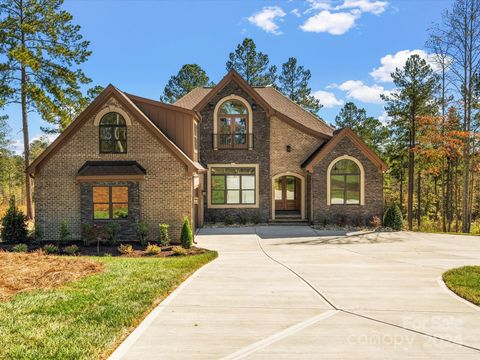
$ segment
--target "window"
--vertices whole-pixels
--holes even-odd
[[[228,100],[221,105],[218,111],[218,136],[218,148],[244,148],[248,147],[248,120],[249,114],[246,106],[241,101],[233,99],[235,100]]]
[[[110,112],[103,116],[99,123],[100,139],[100,153],[127,153],[127,129],[125,120],[123,116],[116,112]]]
[[[93,216],[94,220],[111,220],[124,219],[128,218],[128,186],[93,186]]]
[[[198,161],[198,157],[199,141],[198,124],[199,123],[195,121],[193,127],[193,131],[194,149],[194,161]]]
[[[359,167],[354,161],[347,159],[343,159],[336,162],[332,168],[330,174],[330,202],[332,205],[337,204],[360,204],[361,179],[361,175]]]
[[[255,205],[256,201],[256,169],[248,167],[229,167],[225,168],[217,167],[211,168],[211,205]]]

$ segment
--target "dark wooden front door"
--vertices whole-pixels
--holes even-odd
[[[276,179],[274,184],[275,196],[275,211],[285,211],[300,210],[300,194],[301,188],[300,183],[300,179],[293,176],[284,176]]]

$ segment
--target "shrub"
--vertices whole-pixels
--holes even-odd
[[[376,228],[380,227],[382,225],[382,221],[381,221],[380,217],[376,216],[374,216],[370,219],[370,223],[369,221],[371,227]]]
[[[149,226],[147,223],[143,222],[139,222],[136,228],[138,237],[140,238],[140,243],[143,245],[145,245],[149,232]]]
[[[399,207],[396,203],[393,203],[387,210],[385,213],[383,223],[385,227],[388,227],[394,230],[402,230],[403,226],[403,220],[401,211]]]
[[[23,243],[18,243],[20,244],[17,244],[12,247],[12,251],[18,253],[23,253],[28,252],[28,245]]]
[[[261,214],[257,213],[252,216],[252,222],[255,224],[259,224],[262,220]]]
[[[33,230],[32,237],[33,241],[37,242],[41,242],[42,241],[44,237],[44,233],[43,229],[36,225],[35,223],[35,226]]]
[[[225,217],[224,221],[226,225],[233,225],[234,223],[234,218],[232,216],[229,215],[225,216]]]
[[[68,220],[63,220],[60,225],[59,236],[59,244],[64,244],[69,240],[70,234],[69,228],[69,224]]]
[[[116,245],[118,242],[118,237],[120,230],[120,224],[116,222],[111,222],[107,224],[106,229],[108,236],[108,240],[114,245]]]
[[[82,240],[85,246],[88,246],[96,241],[94,228],[91,223],[83,223],[82,226]]]
[[[184,220],[181,233],[181,244],[183,248],[188,249],[192,246],[193,236],[193,234],[190,226],[188,217],[185,217]]]
[[[145,249],[145,253],[151,255],[156,255],[160,253],[161,252],[161,248],[157,245],[148,243],[147,247]]]
[[[335,218],[335,224],[342,227],[346,225],[346,216],[341,214],[337,214]]]
[[[159,226],[160,230],[160,234],[159,241],[162,246],[168,246],[170,242],[169,231],[169,225],[167,224],[160,224]]]
[[[26,241],[28,234],[26,221],[26,217],[22,211],[17,208],[15,203],[15,199],[16,198],[12,197],[9,202],[9,206],[2,220],[1,238],[6,242],[18,243],[21,242]]]
[[[183,256],[187,255],[187,250],[185,248],[178,246],[176,246],[172,248],[173,254],[179,256]]]
[[[42,247],[43,251],[47,254],[54,254],[58,253],[58,246],[57,246],[53,244],[47,244]]]
[[[244,225],[248,223],[248,217],[244,215],[240,215],[239,218],[239,223],[242,225]]]
[[[124,255],[128,255],[133,253],[133,249],[132,245],[128,244],[121,244],[117,249],[119,252],[120,253]]]
[[[74,255],[78,253],[79,249],[79,247],[77,245],[74,244],[64,247],[63,251],[67,254],[70,255]]]

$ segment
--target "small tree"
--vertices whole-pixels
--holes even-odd
[[[159,241],[162,246],[168,246],[170,242],[169,231],[169,225],[167,224],[160,224],[159,226],[160,230],[160,234]]]
[[[18,243],[26,241],[28,232],[26,222],[26,217],[24,213],[16,207],[15,198],[11,197],[7,211],[5,215],[2,220],[2,225],[1,236],[4,242],[9,242]]]
[[[69,224],[68,220],[63,220],[60,225],[59,238],[59,244],[62,245],[66,243],[69,239],[70,235]]]
[[[146,240],[148,236],[149,232],[149,226],[147,223],[143,222],[139,222],[137,225],[137,235],[139,236],[141,245],[145,245],[146,244]]]
[[[192,246],[193,236],[188,217],[185,217],[184,220],[181,233],[181,244],[183,248],[188,249]]]
[[[85,246],[87,246],[91,244],[96,240],[94,228],[91,223],[87,222],[82,224],[82,240]]]
[[[120,230],[120,224],[119,224],[116,222],[111,222],[107,224],[106,229],[106,230],[108,234],[108,240],[114,245],[116,245],[118,241],[118,237]]]
[[[401,211],[399,207],[395,202],[394,204],[393,204],[389,207],[385,213],[383,223],[385,227],[388,227],[392,229],[397,231],[402,230],[403,226],[403,219]]]

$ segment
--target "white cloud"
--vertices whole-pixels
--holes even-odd
[[[339,85],[338,84],[338,88],[346,92],[348,98],[360,101],[366,103],[375,104],[379,104],[384,103],[380,97],[381,94],[387,93],[387,91],[381,86],[375,84],[371,86],[365,85],[362,81],[356,80],[349,80]]]
[[[330,0],[308,0],[308,2],[310,5],[310,6],[306,11],[306,13],[315,10],[328,10],[332,8]]]
[[[287,15],[283,10],[283,9],[277,6],[272,6],[270,7],[265,7],[260,11],[254,14],[248,18],[249,22],[259,27],[269,33],[279,35],[283,33],[277,29],[280,27],[274,22],[278,19],[281,19]]]
[[[376,81],[383,82],[392,82],[391,75],[397,68],[403,68],[408,58],[413,55],[418,55],[426,60],[434,70],[438,70],[438,67],[434,60],[434,54],[429,54],[423,50],[416,49],[418,50],[405,50],[399,51],[393,55],[389,54],[381,58],[381,66],[372,70],[370,74]]]
[[[363,13],[371,13],[377,15],[379,15],[385,11],[388,5],[388,1],[381,1],[359,0],[345,0],[343,4],[337,7],[340,9],[347,9],[351,8],[360,10]]]
[[[341,35],[347,32],[354,26],[357,15],[347,12],[341,12],[333,13],[327,10],[323,10],[317,14],[307,19],[307,20],[301,27],[302,30],[308,32],[315,32],[317,33],[326,32],[333,35]]]
[[[337,99],[334,93],[320,90],[313,93],[313,96],[319,100],[321,105],[322,105],[327,108],[329,108],[343,105],[343,100]]]
[[[294,8],[296,9],[293,9],[290,13],[297,17],[301,17],[302,16],[299,10],[300,9]]]
[[[386,111],[384,111],[380,116],[379,114],[378,118],[382,124],[387,125],[388,125],[391,120],[391,117],[388,115]]]

